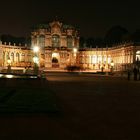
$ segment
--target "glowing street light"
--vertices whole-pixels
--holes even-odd
[[[73,48],[73,52],[76,53],[77,53],[77,48]]]
[[[33,49],[34,53],[38,53],[39,51],[39,47],[38,46],[34,46]]]
[[[39,53],[38,55],[39,51],[39,47],[38,46],[34,46],[33,49],[34,55],[33,59],[34,65],[34,74],[38,75],[39,65]]]
[[[36,56],[33,57],[33,61],[35,64],[39,64],[39,58]]]
[[[73,48],[73,52],[74,60],[74,64],[76,64],[76,60],[77,50],[78,52],[77,48]]]
[[[111,66],[111,72],[113,72],[114,64],[113,59],[110,64]]]
[[[8,65],[11,65],[11,61],[9,57],[7,61]]]

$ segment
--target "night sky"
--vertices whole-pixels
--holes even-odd
[[[140,4],[138,1],[134,0],[130,2],[125,0],[106,0],[102,1],[98,0],[91,0],[93,1],[88,0],[84,1],[77,0],[37,0],[39,1],[33,0],[13,0],[9,1],[5,0],[0,2],[0,34],[10,34],[16,36],[30,36],[30,27],[39,23],[45,22],[53,20],[56,16],[67,24],[71,24],[79,27],[81,36],[90,37],[103,37],[107,31],[109,29],[113,26],[118,25],[122,25],[120,26],[127,28],[130,32],[134,32],[136,29],[140,29]]]

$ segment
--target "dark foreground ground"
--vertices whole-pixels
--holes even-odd
[[[45,88],[49,88],[56,96],[57,101],[57,105],[59,108],[59,113],[50,113],[46,114],[40,113],[31,114],[5,115],[1,114],[0,119],[0,140],[4,140],[8,139],[13,140],[74,140],[139,140],[140,138],[140,81],[128,81],[125,79],[117,77],[105,76],[98,76],[90,74],[58,73],[48,73],[47,76],[48,82],[44,83],[45,84]],[[32,86],[38,86],[35,82]]]

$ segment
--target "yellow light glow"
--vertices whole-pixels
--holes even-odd
[[[38,46],[34,46],[33,50],[35,53],[39,52],[39,47]]]
[[[11,60],[9,58],[7,61],[8,64],[11,64]]]
[[[58,53],[54,53],[53,52],[52,57],[58,57]]]
[[[73,52],[76,53],[77,53],[77,48],[73,48]]]
[[[96,64],[97,62],[97,56],[95,55],[93,56],[92,57],[92,64]]]
[[[13,75],[6,75],[6,78],[13,78]]]
[[[111,62],[111,57],[108,57],[108,64],[112,63]]]
[[[140,55],[140,51],[137,51],[136,54]]]
[[[0,74],[0,77],[3,77],[3,74]]]
[[[112,60],[110,64],[112,68],[113,66],[114,68],[114,62]]]
[[[36,55],[34,58],[33,56],[33,62],[37,64],[39,63],[39,59]]]

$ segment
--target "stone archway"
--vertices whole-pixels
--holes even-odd
[[[60,58],[59,53],[55,52],[53,53],[52,54],[52,68],[59,68],[59,64]]]

